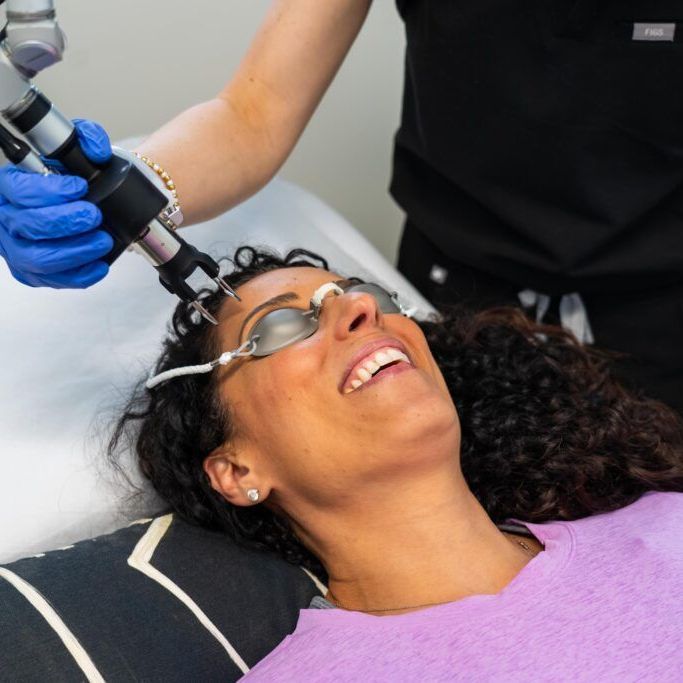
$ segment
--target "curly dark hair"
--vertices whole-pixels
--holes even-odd
[[[552,520],[572,520],[625,507],[649,490],[683,491],[683,419],[663,404],[626,391],[610,374],[610,355],[579,344],[572,335],[558,327],[533,323],[518,309],[502,308],[475,313],[453,306],[420,323],[456,405],[462,426],[461,467],[469,487],[496,524],[513,517],[536,523]],[[204,457],[235,434],[229,408],[220,404],[215,387],[217,373],[176,378],[149,391],[142,380],[120,416],[107,451],[114,464],[122,451],[133,446],[142,472],[171,509],[190,522],[225,532],[243,548],[277,553],[289,562],[305,567],[326,581],[325,568],[295,535],[288,521],[262,505],[235,507],[213,490],[202,466]],[[155,371],[208,362],[221,353],[214,327],[205,323],[187,303],[178,304]],[[283,257],[268,250],[244,246],[234,253],[230,281],[236,287],[265,272],[286,267],[317,267],[329,270],[326,259],[300,248]],[[204,306],[215,315],[224,299],[220,294],[206,290],[201,297]]]

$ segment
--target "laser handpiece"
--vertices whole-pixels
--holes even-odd
[[[95,164],[86,157],[79,146],[75,127],[29,80],[37,71],[60,60],[65,40],[55,18],[52,0],[7,0],[7,29],[0,45],[0,115],[20,132],[33,149],[45,158],[61,162],[68,172],[85,178],[89,186],[88,194],[83,198],[96,204],[103,214],[103,228],[113,236],[114,247],[104,260],[111,265],[126,249],[135,250],[146,258],[158,272],[161,284],[169,291],[190,304],[206,319],[217,325],[217,320],[198,302],[198,295],[186,281],[198,269],[206,274],[225,294],[239,299],[238,295],[219,274],[219,266],[212,258],[186,242],[177,233],[179,218],[167,196],[145,172],[132,154],[119,148],[113,148],[111,160],[103,164]],[[27,154],[20,165],[28,170],[38,170],[35,154]],[[6,135],[1,138],[10,146]]]

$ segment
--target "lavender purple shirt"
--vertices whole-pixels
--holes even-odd
[[[383,617],[337,609],[302,609],[295,631],[240,680],[275,682],[392,682],[491,681],[510,683],[536,681],[683,683],[683,493],[648,493],[626,508],[576,521],[538,524],[523,522],[545,546],[502,591],[494,595],[478,595],[409,613]]]

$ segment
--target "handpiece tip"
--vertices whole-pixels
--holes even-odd
[[[214,325],[218,325],[217,319],[203,306],[197,301],[193,301],[191,304],[202,316],[205,319]]]
[[[225,294],[234,298],[239,302],[241,302],[241,299],[234,289],[221,277],[217,276],[218,277],[213,278],[220,288]]]

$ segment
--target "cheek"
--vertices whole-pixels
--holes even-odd
[[[292,472],[296,473],[296,482],[291,485],[299,487],[309,484],[316,490],[321,476],[329,476],[329,472],[320,470],[332,465],[329,459],[321,456],[327,447],[331,425],[337,417],[329,412],[329,404],[317,389],[315,378],[307,369],[308,363],[301,361],[300,355],[288,354],[283,351],[253,363],[250,372],[243,372],[238,385],[231,387],[231,392],[234,418],[242,437],[252,445],[268,465],[269,471],[275,473],[281,483],[290,481]]]
[[[257,395],[267,409],[273,408],[279,412],[283,410],[289,412],[296,401],[306,399],[306,379],[309,374],[298,357],[293,356],[286,348],[279,352],[258,362],[254,363],[253,382],[248,391]]]
[[[386,316],[385,320],[388,334],[394,334],[406,344],[408,348],[409,354],[416,364],[431,375],[436,378],[441,374],[431,353],[428,343],[421,328],[413,321],[403,316]]]
[[[278,353],[262,359],[252,361],[248,366],[242,367],[238,380],[230,385],[228,393],[236,420],[252,438],[261,442],[286,442],[288,432],[301,432],[300,423],[310,413],[312,400],[308,388],[312,385],[306,381],[307,371],[283,350]]]

